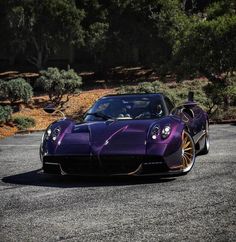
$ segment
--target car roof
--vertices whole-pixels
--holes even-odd
[[[148,97],[157,96],[162,97],[164,96],[163,93],[135,93],[129,94],[125,93],[127,94],[111,94],[104,96],[103,97],[103,98],[110,97],[124,97],[135,96],[139,97],[140,96],[144,96]]]

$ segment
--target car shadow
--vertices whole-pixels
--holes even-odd
[[[59,187],[63,188],[84,187],[88,187],[111,186],[119,186],[130,185],[143,184],[160,183],[164,183],[173,181],[176,179],[173,177],[145,176],[112,176],[106,177],[96,176],[98,177],[93,176],[89,177],[69,176],[63,176],[43,174],[40,169],[31,171],[2,178],[2,182],[10,184],[21,185],[27,185],[49,187]]]

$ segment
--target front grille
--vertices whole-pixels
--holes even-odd
[[[60,164],[62,169],[65,173],[72,174],[96,174],[97,172],[101,172],[100,169],[99,163],[97,159],[93,157],[87,156],[46,156],[48,157],[44,157],[44,162],[57,163],[59,163]]]
[[[120,156],[102,156],[101,159],[102,165],[105,171],[105,172],[112,173],[129,173],[135,171],[139,167],[143,160],[143,156],[122,156],[118,155]]]
[[[146,156],[145,161],[143,167],[143,173],[148,174],[162,173],[167,172],[170,170],[164,161],[163,157],[159,156]]]
[[[131,156],[104,156],[100,157],[100,162],[97,157],[89,156],[44,156],[44,162],[56,163],[60,164],[62,169],[65,173],[72,174],[112,174],[127,173],[135,171],[139,166],[142,162],[143,157]]]
[[[45,164],[44,162],[43,166],[43,170],[45,173],[52,174],[61,174],[61,171],[59,165],[49,164]]]
[[[97,159],[90,157],[74,157],[71,159],[63,160],[60,162],[63,171],[69,174],[92,174],[101,173],[101,169],[99,165],[99,161]]]
[[[61,167],[64,172],[70,174],[95,174],[93,175],[100,174],[125,174],[136,171],[141,164],[143,164],[143,168],[142,173],[147,174],[166,172],[168,171],[168,168],[164,161],[162,157],[152,156],[134,156],[111,155],[107,156],[101,156],[100,161],[94,156],[45,156],[43,160],[44,162],[44,166],[47,165],[45,162],[54,163],[60,164]],[[54,169],[57,165],[49,165],[50,169]],[[56,174],[53,171],[48,173]],[[50,171],[48,167],[47,166],[47,170]]]

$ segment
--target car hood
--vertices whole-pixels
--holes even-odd
[[[141,155],[145,154],[146,150],[146,142],[148,133],[150,128],[153,124],[157,122],[156,120],[123,120],[111,121],[109,120],[104,122],[91,122],[87,123],[75,124],[68,129],[64,131],[64,132],[59,140],[59,145],[57,145],[55,152],[59,154],[63,154],[65,153],[86,155],[88,154],[105,155],[126,154],[133,155],[131,154],[138,155],[137,154]]]

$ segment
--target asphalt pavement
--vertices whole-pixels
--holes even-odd
[[[188,175],[174,178],[138,177],[88,178],[52,176],[40,174],[41,165],[38,151],[42,133],[35,133],[27,135],[16,135],[0,141],[0,241],[110,241],[218,241],[236,241],[236,125],[210,125],[211,149],[209,155],[197,157],[194,168]]]

